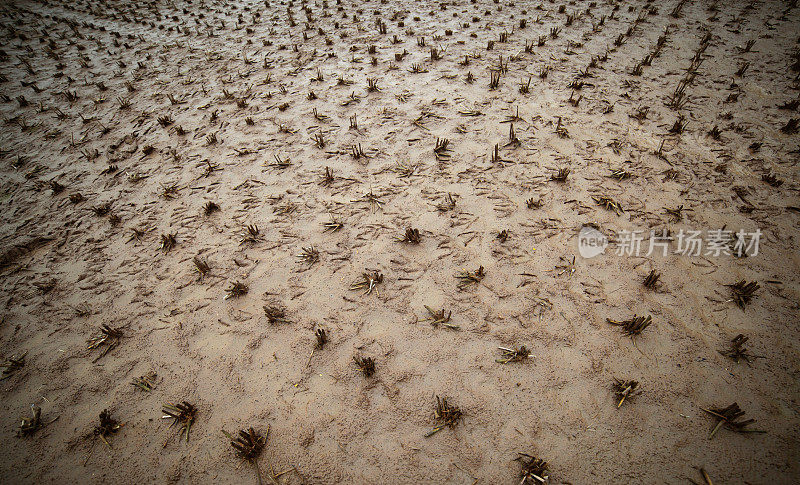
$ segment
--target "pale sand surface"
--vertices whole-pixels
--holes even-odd
[[[2,185],[0,358],[25,357],[25,365],[2,380],[0,478],[3,483],[255,483],[255,472],[237,458],[222,432],[251,427],[270,436],[258,462],[263,476],[296,467],[278,483],[521,483],[519,451],[548,461],[550,483],[703,483],[702,467],[716,484],[797,483],[800,472],[798,445],[800,370],[797,133],[800,9],[787,2],[688,2],[672,17],[678,2],[397,2],[154,1],[50,2],[11,0],[2,4],[0,178]],[[755,256],[616,255],[622,230],[708,230],[763,231]],[[721,429],[709,440],[715,419],[700,408],[727,406],[735,401],[766,435]],[[188,443],[160,416],[163,403],[186,400],[198,409]],[[613,241],[604,254],[587,260],[578,254],[578,230],[591,222]],[[461,408],[463,420],[432,435],[436,394]],[[86,346],[103,324],[122,329],[122,339],[107,355]],[[605,319],[625,320],[635,315],[652,315],[652,324],[632,340]],[[125,425],[103,444],[91,434],[104,408]],[[749,337],[750,365],[719,354],[738,333]],[[761,285],[743,311],[731,299],[731,284],[743,280]],[[27,438],[13,436],[34,403],[47,424]],[[613,378],[638,380],[642,392],[616,407]],[[497,363],[499,348],[524,345],[533,355],[523,362]],[[349,288],[367,270],[384,276],[370,295]],[[425,306],[452,311],[451,328],[430,325]],[[456,274],[483,266],[485,278],[461,290]],[[682,107],[668,107],[669,98],[693,66]],[[376,372],[366,378],[353,361],[354,354],[375,359]],[[131,380],[154,371],[158,375],[151,393],[134,387]],[[269,323],[263,306],[284,307],[287,322]],[[420,245],[397,242],[409,226],[420,230]],[[238,281],[249,287],[246,296],[226,299],[226,290]],[[625,210],[618,215],[594,202],[608,195]],[[646,289],[642,282],[652,269],[661,274],[657,289]],[[434,154],[437,138],[449,140],[449,158]],[[199,279],[193,257],[207,261],[211,273]],[[313,246],[320,259],[310,265],[297,255]],[[315,331],[324,327],[329,343],[315,351]],[[175,248],[161,251],[161,237],[175,234]],[[571,170],[565,183],[550,180],[560,167]],[[490,89],[490,69],[502,69],[497,89]],[[636,74],[636,64],[655,49],[660,52]],[[250,224],[260,230],[254,241],[242,241]],[[681,115],[687,124],[681,134],[669,132]],[[634,176],[622,181],[608,176],[620,168]],[[344,225],[336,232],[324,231],[333,217]],[[218,203],[220,211],[204,216],[207,201]],[[509,117],[520,144],[509,144]],[[326,167],[332,168],[333,183],[321,185]],[[683,206],[681,221],[664,211]],[[495,144],[504,163],[491,160]],[[110,203],[105,216],[92,210]],[[452,193],[455,207],[441,207]]]

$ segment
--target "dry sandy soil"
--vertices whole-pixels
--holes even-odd
[[[2,215],[0,355],[3,367],[0,479],[3,483],[256,483],[256,472],[236,454],[224,434],[251,427],[269,438],[257,461],[265,484],[274,472],[278,483],[539,483],[523,473],[524,453],[546,460],[549,483],[795,483],[800,480],[799,183],[800,10],[795,2],[629,1],[568,2],[232,1],[8,1],[0,7],[2,50],[0,54]],[[761,231],[759,252],[748,257],[679,254],[673,239],[670,254],[618,255],[624,230],[654,231],[709,230]],[[612,241],[604,254],[586,260],[578,252],[578,231],[590,223]],[[163,404],[185,401],[197,408],[187,442],[164,416]],[[709,439],[717,420],[708,410],[736,403],[754,421],[741,429],[725,424]],[[445,397],[463,416],[426,438],[438,425],[435,396]],[[653,317],[650,325],[632,338],[607,320],[625,321],[636,315]],[[618,409],[614,379],[636,380],[639,388]],[[94,433],[104,408],[123,426],[106,437]],[[747,336],[745,360],[723,355],[738,334]],[[525,345],[531,357],[504,364],[501,349]],[[350,287],[365,274],[381,274],[370,293]],[[19,430],[34,405],[42,410],[39,426]],[[375,375],[365,376],[353,356],[375,359]],[[450,322],[431,322],[427,308],[446,310]],[[419,229],[419,244],[399,241],[408,228]],[[754,293],[737,294],[734,283],[757,282]],[[98,343],[102,324],[122,334]],[[152,372],[150,392],[131,384]],[[485,273],[471,282],[456,277],[482,267]],[[643,284],[651,270],[661,275],[653,288]],[[316,330],[325,329],[328,343],[318,348]],[[209,267],[202,276],[194,259]]]

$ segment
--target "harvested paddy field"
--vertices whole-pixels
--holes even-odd
[[[10,0],[0,5],[0,305],[1,482],[5,483],[540,484],[642,483],[790,484],[800,480],[800,199],[800,9],[795,1],[441,1],[48,1]]]

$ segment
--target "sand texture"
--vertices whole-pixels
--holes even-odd
[[[224,433],[251,428],[267,440],[255,461],[264,484],[536,484],[538,471],[554,484],[787,484],[800,482],[800,256],[798,252],[800,217],[800,9],[795,1],[417,1],[51,1],[9,0],[0,4],[0,304],[0,397],[0,483],[258,483],[253,465],[237,455]],[[760,231],[758,254],[697,254],[682,254],[676,236],[683,231]],[[590,259],[579,254],[580,229],[598,230],[610,242],[604,253]],[[164,404],[188,402],[196,412],[187,437],[163,412]],[[646,254],[652,230],[669,235],[668,254]],[[624,254],[626,231],[644,231],[641,253]],[[709,440],[720,410],[734,403],[746,414],[723,422]],[[547,470],[524,470],[522,453],[547,461]],[[638,382],[634,393],[615,395],[615,379]],[[740,333],[746,340],[738,360],[725,354]],[[437,416],[437,395],[462,414]],[[374,373],[367,377],[355,359],[373,359]],[[647,327],[613,325],[638,316]],[[519,351],[511,362],[499,347]]]

